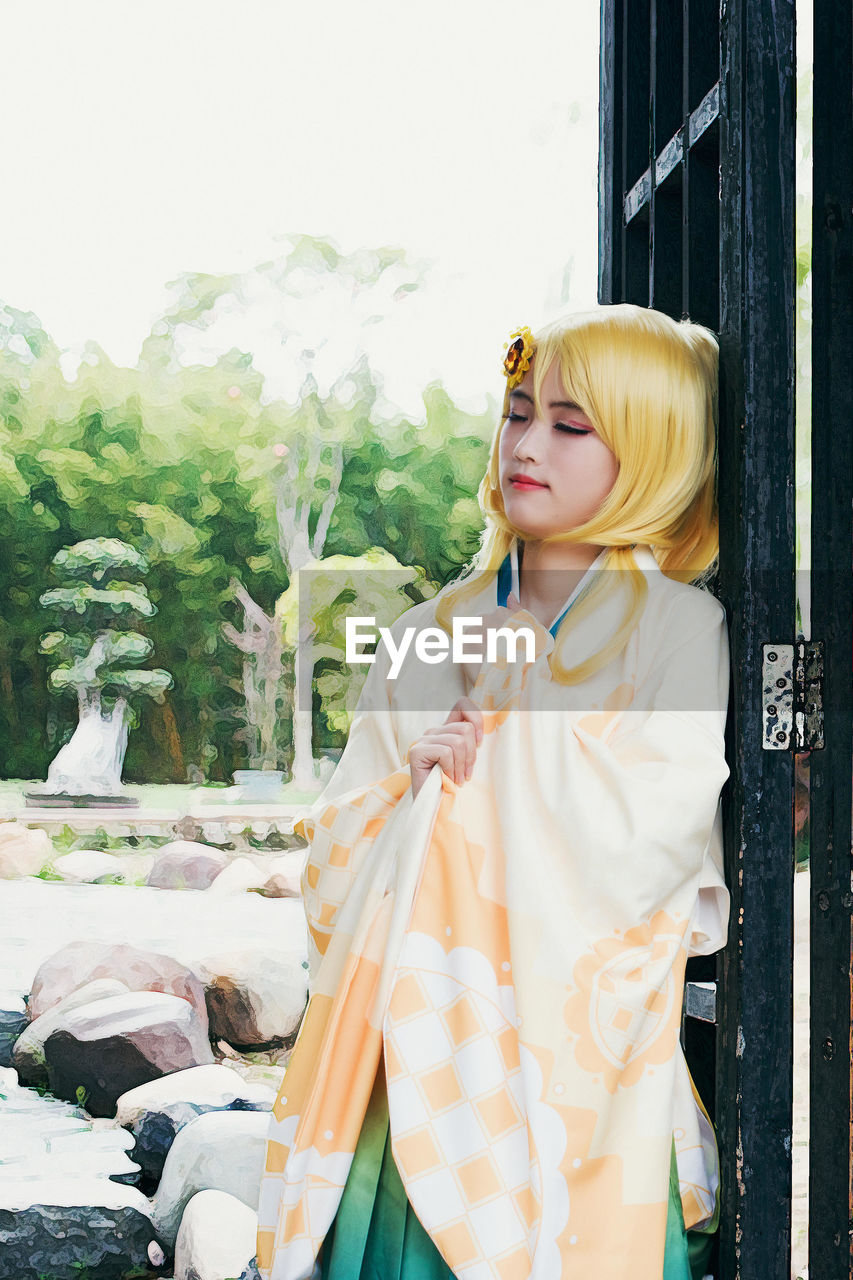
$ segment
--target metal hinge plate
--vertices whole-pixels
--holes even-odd
[[[808,641],[801,639],[794,644],[763,644],[762,700],[763,750],[789,750],[792,745],[797,752],[824,748],[823,700],[824,654],[823,641]]]
[[[685,988],[684,1015],[702,1021],[712,1023],[716,1022],[716,982],[686,982]]]

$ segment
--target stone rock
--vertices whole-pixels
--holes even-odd
[[[122,860],[114,854],[94,849],[86,849],[69,852],[55,859],[52,866],[66,883],[92,883],[104,876],[120,876],[122,872]]]
[[[146,990],[105,998],[66,1012],[61,1028],[52,1032],[45,1041],[44,1050],[50,1088],[56,1096],[73,1100],[81,1086],[85,1091],[83,1105],[91,1115],[114,1116],[117,1099],[128,1090],[169,1072],[214,1061],[208,1038],[191,1004],[179,997]]]
[[[17,993],[3,990],[0,994],[0,1068],[10,1068],[13,1064],[12,1056],[14,1044],[27,1026],[29,1016],[23,996]]]
[[[104,1119],[89,1119],[77,1107],[18,1085],[15,1071],[0,1069],[0,1183],[50,1179],[54,1183],[82,1177],[114,1180],[124,1183],[137,1183],[140,1173],[139,1166],[131,1161],[127,1152],[133,1145],[132,1134]]]
[[[197,1117],[184,1126],[177,1134],[166,1159],[161,1180],[153,1201],[152,1216],[159,1237],[169,1248],[174,1244],[185,1207],[196,1192],[213,1189],[228,1193],[257,1213],[270,1119],[266,1112],[210,1111]]]
[[[174,1280],[231,1280],[242,1275],[255,1254],[257,1245],[257,1213],[233,1196],[215,1189],[207,1189],[196,1193],[186,1205],[176,1240],[174,1264]]]
[[[47,863],[54,859],[55,851],[53,844],[46,832],[37,828],[29,828],[23,822],[14,821],[0,823],[0,878],[11,879],[37,875]]]
[[[261,892],[266,897],[302,897],[301,878],[306,858],[305,851],[295,850],[270,860],[267,865],[267,880]]]
[[[120,852],[123,871],[123,878],[125,883],[146,885],[147,877],[158,856],[158,851],[150,849],[128,849]]]
[[[207,1016],[203,985],[192,971],[170,956],[124,944],[106,944],[81,941],[68,944],[52,954],[38,968],[28,1000],[28,1007],[31,1018],[39,1017],[72,991],[97,978],[114,978],[133,991],[156,991],[181,997],[192,1004],[206,1030]]]
[[[12,1052],[12,1060],[22,1081],[31,1084],[47,1082],[47,1073],[44,1052],[44,1043],[50,1034],[64,1025],[64,1015],[71,1010],[107,997],[129,994],[127,986],[115,979],[103,978],[89,983],[71,992],[45,1013],[29,1023],[15,1042]]]
[[[225,893],[238,893],[262,887],[266,883],[267,877],[250,859],[242,857],[238,857],[228,864],[216,877],[209,886],[208,893],[212,894]]]
[[[0,1180],[0,1280],[74,1280],[82,1274],[94,1280],[119,1280],[137,1267],[144,1275],[148,1270],[148,1246],[156,1235],[149,1216],[149,1201],[136,1189],[107,1179],[80,1175],[51,1178]]]
[[[175,840],[162,847],[148,875],[147,884],[152,887],[171,889],[207,889],[227,864],[229,860],[226,854],[215,848],[193,841]]]
[[[298,1030],[306,1003],[308,974],[302,953],[275,956],[246,949],[210,956],[199,962],[197,967],[205,982],[211,1039],[223,1039],[238,1048],[279,1043]]]
[[[195,1067],[172,1073],[128,1091],[117,1100],[116,1122],[130,1130],[137,1142],[130,1155],[140,1166],[145,1176],[155,1181],[159,1181],[167,1153],[178,1131],[197,1116],[212,1110],[236,1110],[271,1111],[277,1092],[269,1086],[247,1082],[235,1071],[225,1065],[216,1064]]]

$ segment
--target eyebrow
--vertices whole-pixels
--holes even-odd
[[[564,401],[551,401],[548,407],[552,409],[557,408],[566,408],[566,409],[583,411],[580,406],[572,402]],[[519,390],[513,390],[510,394],[510,399],[516,397],[524,400],[532,405],[534,400],[526,392]]]

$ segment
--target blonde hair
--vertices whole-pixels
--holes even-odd
[[[620,463],[615,483],[593,516],[586,523],[541,540],[547,543],[590,543],[608,547],[601,569],[635,570],[627,574],[598,573],[559,626],[550,659],[553,676],[563,684],[580,683],[620,654],[644,608],[648,587],[631,550],[634,544],[650,544],[661,572],[677,580],[704,586],[716,569],[719,544],[716,485],[719,346],[713,331],[689,320],[676,320],[659,311],[629,303],[616,303],[562,317],[534,334],[533,384],[536,413],[542,417],[541,384],[556,358],[566,395],[587,414],[602,440]],[[436,621],[450,632],[454,610],[483,588],[482,580],[468,576],[499,569],[515,536],[527,536],[506,517],[500,486],[499,439],[509,408],[509,390],[506,386],[501,420],[493,435],[488,466],[477,493],[485,521],[480,546],[462,575],[436,596]],[[568,634],[613,586],[627,576],[633,599],[619,628],[598,653],[572,668],[563,661]]]

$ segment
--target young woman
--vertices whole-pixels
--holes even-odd
[[[723,751],[729,675],[725,612],[703,586],[718,550],[715,486],[718,348],[710,330],[626,303],[569,316],[539,332],[516,331],[504,357],[506,399],[479,494],[486,526],[474,569],[398,619],[390,631],[401,653],[408,626],[420,633],[393,675],[390,648],[378,646],[337,771],[297,828],[311,844],[302,882],[310,934],[311,998],[272,1116],[259,1208],[258,1265],[264,1280],[565,1280],[701,1280],[718,1217],[719,1166],[713,1127],[689,1075],[679,1040],[685,959],[724,946],[730,905],[722,867],[720,792],[729,772]],[[448,637],[468,618],[468,647],[453,650]],[[494,648],[471,653],[472,619]]]

